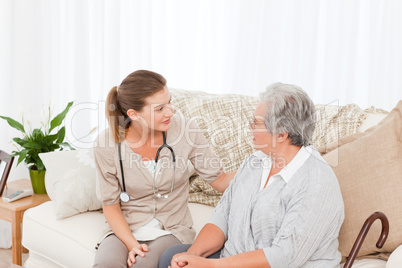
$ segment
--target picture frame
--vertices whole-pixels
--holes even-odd
[[[7,179],[8,177],[13,163],[14,157],[9,157],[11,156],[7,153],[1,150],[0,151],[0,197],[3,193],[3,191],[6,185]]]

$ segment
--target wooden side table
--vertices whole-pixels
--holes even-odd
[[[35,194],[32,196],[23,198],[19,200],[10,203],[4,202],[0,197],[0,219],[5,220],[12,223],[12,260],[13,264],[22,265],[22,249],[21,240],[22,236],[21,231],[21,225],[23,217],[24,212],[28,209],[39,205],[47,201],[51,201],[47,194]],[[22,180],[12,181],[7,184],[7,189],[4,189],[3,196],[8,195],[18,190],[25,189],[33,189],[30,180],[26,179],[20,179]]]

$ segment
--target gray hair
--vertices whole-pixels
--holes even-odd
[[[299,146],[307,146],[311,144],[316,123],[315,105],[303,89],[295,85],[278,83],[270,84],[266,89],[266,91],[260,94],[260,101],[265,104],[267,108],[264,117],[265,126],[270,133],[281,134],[287,132],[292,145]]]

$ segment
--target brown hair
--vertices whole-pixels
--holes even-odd
[[[151,71],[143,70],[138,70],[128,75],[122,82],[120,86],[116,86],[111,89],[107,97],[106,104],[106,114],[111,132],[116,142],[122,141],[125,137],[125,133],[129,126],[131,121],[127,114],[128,109],[133,109],[136,111],[142,111],[142,110],[146,104],[145,99],[151,96],[157,92],[163,90],[164,86],[166,86],[166,79],[159,74]]]

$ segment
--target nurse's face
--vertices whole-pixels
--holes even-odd
[[[141,111],[137,112],[137,117],[135,121],[139,123],[145,128],[155,131],[161,131],[166,132],[170,127],[170,119],[173,115],[171,103],[171,96],[169,91],[166,85],[162,90],[149,97],[145,99],[146,104]]]

